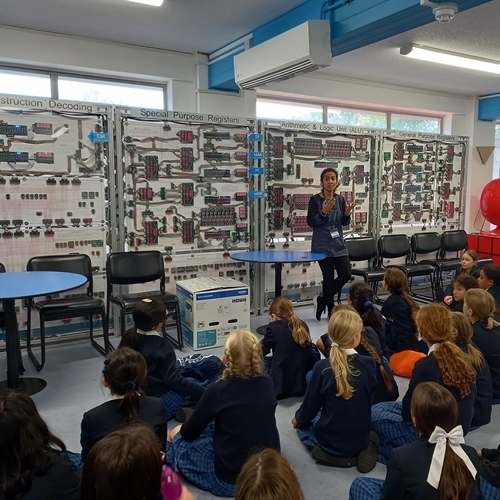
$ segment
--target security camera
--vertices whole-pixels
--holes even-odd
[[[453,2],[446,2],[438,3],[428,0],[420,0],[420,5],[425,6],[431,7],[436,19],[439,23],[448,23],[454,18],[458,11],[458,7],[457,3]]]

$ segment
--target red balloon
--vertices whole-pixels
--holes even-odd
[[[483,216],[487,221],[500,227],[500,179],[495,179],[488,183],[482,190],[480,201],[480,209]]]

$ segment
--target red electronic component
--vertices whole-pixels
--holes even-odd
[[[176,135],[178,136],[181,143],[193,143],[193,135],[192,131],[188,130],[180,130]]]
[[[306,210],[308,207],[310,199],[312,195],[310,194],[294,194],[292,198],[294,208],[298,210]]]
[[[149,188],[139,188],[138,190],[138,194],[139,200],[144,201],[151,201],[153,198],[153,189],[148,187]]]
[[[239,217],[241,220],[245,220],[247,217],[247,208],[246,206],[243,206],[239,207]]]
[[[181,204],[184,206],[192,206],[194,202],[194,198],[195,194],[193,188],[193,183],[184,183],[180,185],[181,193]]]
[[[307,221],[307,217],[305,216],[296,216],[292,218],[291,222],[292,228],[294,233],[310,233],[312,229],[308,226]]]
[[[145,232],[145,241],[146,245],[154,245],[158,244],[158,225],[157,221],[147,221],[143,223]]]
[[[180,167],[182,171],[188,171],[192,172],[193,170],[194,158],[193,153],[193,149],[191,148],[180,148],[180,152],[181,156],[180,161]]]
[[[351,141],[340,141],[327,140],[325,143],[325,155],[328,157],[347,158],[351,157],[352,145]]]
[[[159,176],[159,169],[158,156],[144,156],[143,159],[145,166],[145,175],[146,179],[151,180],[158,180]]]

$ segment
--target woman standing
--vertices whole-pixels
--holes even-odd
[[[315,300],[315,317],[318,322],[327,307],[329,317],[333,308],[334,297],[351,277],[351,267],[347,249],[343,239],[343,226],[349,225],[351,220],[350,214],[357,203],[348,203],[343,196],[334,193],[339,184],[337,170],[331,168],[327,168],[321,172],[320,181],[322,188],[320,193],[313,195],[310,200],[308,209],[307,222],[313,231],[311,251],[325,254],[327,258],[318,261],[323,277],[323,296],[318,296]],[[334,279],[334,270],[338,276]]]

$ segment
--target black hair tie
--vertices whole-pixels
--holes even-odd
[[[108,365],[110,364],[110,360],[108,359],[104,360],[104,362],[105,367],[102,371],[103,374],[105,374],[109,373],[109,369]]]
[[[122,384],[123,389],[127,391],[130,390],[132,390],[136,388],[136,384],[132,381],[127,381]]]

